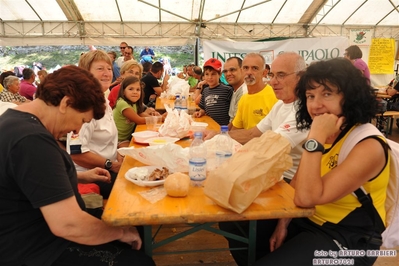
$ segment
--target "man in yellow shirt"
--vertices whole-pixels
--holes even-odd
[[[242,69],[245,75],[244,80],[247,86],[247,94],[242,95],[238,103],[238,108],[235,117],[233,121],[231,130],[240,129],[249,129],[255,126],[267,115],[278,100],[271,86],[267,84],[266,87],[263,81],[263,78],[265,70],[265,61],[262,55],[258,53],[249,53],[244,57],[242,64]]]

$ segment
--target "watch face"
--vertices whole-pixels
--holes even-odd
[[[316,150],[316,149],[318,145],[318,143],[313,140],[310,140],[308,141],[306,146],[307,150],[312,151]]]
[[[112,162],[109,160],[107,160],[105,164],[105,168],[109,169],[110,168],[112,167]]]

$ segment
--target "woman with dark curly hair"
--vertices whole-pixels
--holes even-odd
[[[315,260],[340,259],[342,265],[372,265],[377,258],[365,255],[368,250],[379,250],[381,243],[381,228],[377,222],[385,223],[385,203],[390,163],[386,141],[381,135],[371,135],[363,139],[352,148],[344,159],[339,160],[344,141],[350,136],[356,127],[375,127],[367,122],[376,114],[376,100],[366,78],[346,59],[338,58],[319,62],[309,66],[302,76],[296,88],[298,100],[297,127],[301,130],[310,129],[298,169],[291,183],[295,190],[294,203],[301,207],[315,207],[315,214],[309,218],[287,219],[280,220],[270,240],[271,252],[255,265],[314,265]],[[365,200],[370,206],[363,205],[352,192],[358,192],[359,187],[363,187],[367,196]],[[369,208],[374,209],[374,215],[370,215]],[[355,256],[351,251],[359,251]],[[340,264],[336,261],[332,264]]]

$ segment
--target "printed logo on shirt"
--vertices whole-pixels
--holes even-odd
[[[212,106],[216,104],[217,104],[218,101],[217,101],[219,97],[219,95],[215,95],[211,94],[212,95],[208,95],[205,99],[205,102],[206,106]]]
[[[281,125],[280,127],[285,130],[289,132],[290,130],[289,131],[290,125],[288,124],[283,124],[285,125]]]
[[[253,110],[253,115],[256,116],[265,117],[266,115],[263,111],[263,109],[261,108],[257,110]]]
[[[330,168],[328,169],[332,169],[336,167],[338,163],[338,154],[336,154],[332,156],[331,155],[327,164],[327,166]]]

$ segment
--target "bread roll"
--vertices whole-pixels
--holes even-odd
[[[187,196],[189,190],[190,184],[190,180],[189,176],[180,172],[176,172],[168,176],[165,181],[164,186],[165,189],[168,195],[172,197],[183,197]]]

